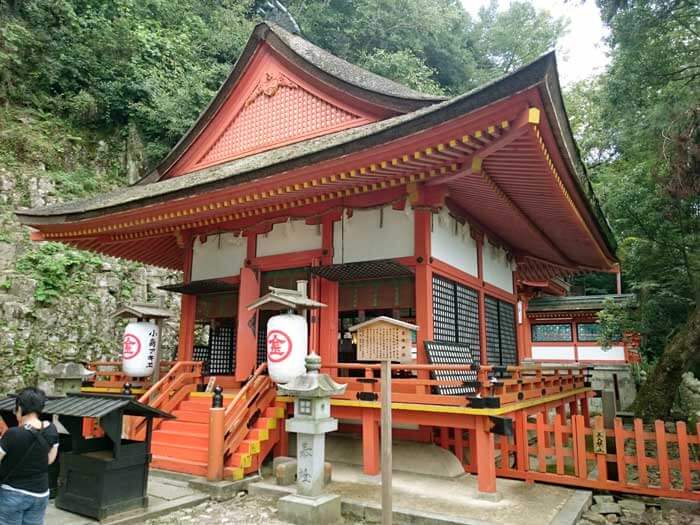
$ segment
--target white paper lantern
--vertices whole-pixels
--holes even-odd
[[[267,358],[269,375],[274,382],[284,384],[305,372],[305,358],[307,354],[308,342],[308,331],[305,317],[294,314],[282,314],[271,317],[267,324]]]
[[[146,322],[134,322],[128,324],[125,329],[123,341],[122,364],[123,372],[129,376],[134,377],[146,377],[153,374],[157,356],[158,348],[158,327],[154,324]]]

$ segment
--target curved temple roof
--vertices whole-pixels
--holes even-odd
[[[257,25],[228,77],[210,103],[187,132],[155,170],[136,184],[155,182],[161,179],[207,126],[225,102],[232,91],[244,75],[255,53],[262,44],[266,44],[280,55],[318,81],[326,83],[371,104],[375,104],[395,113],[404,113],[446,99],[422,93],[350,63],[269,21],[265,21]]]
[[[238,194],[252,185],[265,190],[255,195],[255,203],[239,197],[234,210],[282,202],[279,188],[276,192],[266,190],[275,181],[288,186],[295,174],[328,178],[342,161],[343,167],[378,166],[359,162],[377,162],[375,152],[400,153],[425,150],[438,159],[448,157],[433,150],[433,142],[457,136],[495,121],[501,126],[480,139],[478,146],[490,152],[483,159],[490,174],[476,178],[461,166],[460,172],[443,179],[462,206],[469,204],[478,208],[466,210],[485,226],[502,211],[505,230],[495,232],[507,241],[522,238],[512,219],[527,222],[525,232],[539,243],[537,257],[555,265],[610,270],[614,264],[615,241],[597,203],[573,138],[562,101],[554,53],[547,54],[516,71],[468,93],[446,100],[419,93],[351,65],[271,23],[258,25],[238,62],[212,103],[155,172],[136,185],[80,201],[15,212],[21,222],[73,245],[121,257],[119,250],[103,249],[92,233],[132,231],[138,222],[118,221],[152,209],[153,220],[177,228],[188,220],[175,218],[174,213],[157,215],[159,209],[167,211],[192,200],[208,204],[202,208],[213,216],[211,195]],[[322,82],[374,104],[390,109],[396,116],[263,151],[171,178],[159,180],[209,123],[245,70],[245,65],[262,41]],[[545,117],[540,125],[527,126],[527,133],[512,133],[512,126],[527,107],[541,109]],[[295,184],[292,193],[309,201],[321,187],[318,177],[308,184]],[[600,255],[568,257],[567,252],[578,242],[577,235],[586,241],[579,251],[594,250]],[[405,169],[421,165],[422,161],[403,156]],[[175,250],[174,243],[161,238],[163,249]],[[562,219],[564,211],[571,220],[561,226],[551,223]],[[492,200],[474,201],[487,190],[491,193]],[[107,219],[116,224],[108,228],[89,228],[103,225]],[[462,161],[469,162],[478,152],[463,155]],[[531,218],[541,209],[551,215]],[[166,266],[174,267],[174,251]],[[66,230],[77,229],[73,237]],[[365,182],[386,180],[378,177]],[[371,184],[384,188],[386,183]],[[502,138],[502,145],[492,146]],[[114,245],[115,239],[104,241]]]

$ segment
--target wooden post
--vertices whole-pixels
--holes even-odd
[[[209,424],[209,440],[208,453],[207,476],[207,481],[219,481],[223,479],[224,463],[224,424],[225,408],[221,407],[210,407]]]
[[[431,230],[432,212],[429,208],[415,207],[414,212],[415,223],[414,240],[414,249],[416,261],[415,274],[415,299],[416,323],[420,328],[417,333],[416,342],[417,364],[428,364],[424,343],[433,339],[433,299],[432,284],[433,274],[431,262]],[[430,376],[428,370],[420,370],[417,375],[420,380],[428,380]],[[428,389],[424,386],[417,386],[417,393],[426,393]]]
[[[478,492],[486,494],[496,494],[496,476],[494,435],[487,429],[488,419],[486,416],[480,416],[476,418],[476,429],[475,427],[476,443],[477,480]]]
[[[392,424],[391,401],[391,370],[389,361],[383,360],[381,363],[381,462],[382,484],[382,525],[390,525],[392,522]]]
[[[177,359],[181,361],[191,361],[193,354],[194,335],[196,312],[196,296],[184,294],[181,299],[181,312],[178,343],[178,350]],[[188,284],[191,280],[192,267],[193,259],[193,245],[194,239],[191,232],[183,232],[184,249],[183,272],[183,282]]]
[[[257,299],[260,294],[260,286],[257,274],[254,270],[248,267],[242,267],[240,274],[240,279],[237,318],[237,329],[235,369],[235,381],[244,381],[252,374],[256,366],[257,348],[257,310],[252,312],[247,309],[247,305]]]
[[[362,414],[362,434],[363,456],[363,473],[371,476],[379,474],[380,469],[379,460],[379,433],[375,418],[373,414],[375,409],[365,408]]]

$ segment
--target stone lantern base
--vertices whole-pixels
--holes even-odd
[[[278,512],[281,519],[300,525],[327,525],[336,523],[341,520],[341,501],[339,496],[330,494],[325,494],[315,497],[310,497],[293,494],[278,499]]]

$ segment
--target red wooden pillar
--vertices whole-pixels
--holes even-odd
[[[481,416],[476,418],[476,427],[475,431],[476,439],[476,451],[477,473],[478,480],[477,484],[479,492],[483,493],[492,494],[496,493],[496,479],[495,446],[494,437],[488,428],[489,422],[487,416]]]
[[[428,364],[424,342],[433,340],[432,295],[432,267],[430,262],[431,246],[431,227],[432,213],[429,208],[417,207],[414,209],[415,227],[414,250],[416,260],[415,283],[416,322],[419,328],[417,334],[417,364]],[[419,371],[418,375],[419,379],[429,379],[429,371]]]
[[[308,352],[313,353],[320,354],[319,350],[320,332],[320,314],[318,309],[311,309],[308,314],[309,318],[309,333]],[[310,298],[316,301],[320,301],[321,289],[319,276],[312,275],[310,279],[308,290],[309,299]],[[318,266],[318,260],[314,260],[313,266]]]
[[[194,336],[196,312],[196,296],[187,294],[183,294],[181,300],[181,310],[177,357],[179,361],[192,361],[193,353]],[[190,232],[183,232],[184,251],[183,270],[183,281],[188,284],[191,280],[193,256],[193,246],[194,238]]]
[[[477,254],[477,269],[480,286],[478,291],[479,313],[479,335],[480,357],[480,365],[488,365],[486,330],[486,321],[485,294],[483,289],[484,285],[483,254],[483,249],[484,237],[483,233],[474,231],[471,236],[476,240]]]
[[[319,301],[328,306],[320,309],[320,329],[319,354],[321,358],[322,365],[329,363],[337,363],[338,359],[338,319],[339,313],[338,309],[339,291],[339,287],[338,283],[324,279],[320,279],[321,292]],[[323,371],[332,375],[337,375],[337,369],[332,369],[324,368]]]
[[[580,412],[583,416],[585,425],[590,427],[590,420],[589,401],[587,396],[584,395],[580,398],[581,412]]]
[[[367,408],[362,410],[362,434],[363,456],[363,472],[368,475],[376,475],[380,473],[380,450],[379,427],[375,413],[379,413],[376,409]]]
[[[574,420],[573,419],[574,416],[579,414],[578,407],[578,403],[576,399],[573,399],[575,400],[569,402],[569,411],[570,419]]]
[[[244,381],[252,374],[256,366],[257,346],[257,311],[248,311],[247,306],[257,299],[260,295],[260,286],[257,272],[248,266],[250,260],[255,257],[256,249],[256,234],[250,233],[247,239],[248,243],[246,265],[241,269],[240,276],[238,303],[236,350],[235,381]]]
[[[320,278],[320,302],[326,304],[326,308],[321,308],[319,313],[320,325],[319,352],[322,364],[338,362],[338,356],[339,288],[339,283]],[[324,265],[332,264],[333,258],[333,228],[335,216],[327,215],[322,218],[322,245],[323,255],[320,262]],[[337,369],[329,369],[324,367],[322,371],[333,376],[337,375]]]
[[[519,472],[524,472],[528,469],[529,463],[529,444],[527,430],[527,414],[525,410],[518,410],[515,415],[515,436],[516,458],[516,467]]]
[[[527,311],[529,300],[529,295],[524,294],[519,296],[518,320],[517,344],[518,348],[518,362],[521,363],[524,359],[532,358],[530,324],[527,315]]]
[[[474,428],[470,428],[468,432],[469,461],[469,472],[473,473],[477,473],[477,449],[476,432]]]

